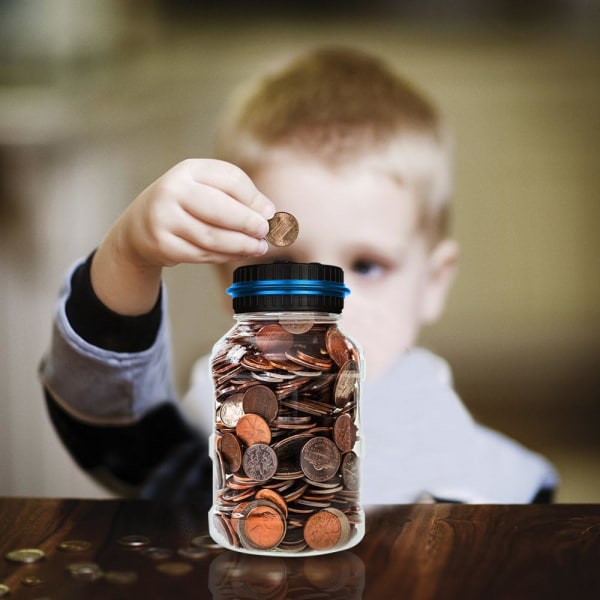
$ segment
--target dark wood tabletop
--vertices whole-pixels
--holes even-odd
[[[145,501],[0,498],[0,583],[10,589],[10,599],[202,599],[358,599],[470,599],[600,598],[600,505],[484,505],[428,504],[389,506],[367,509],[366,537],[351,550],[315,557],[258,557],[219,549],[207,543],[206,513],[168,508]],[[21,549],[41,549],[45,557],[33,563],[15,562],[10,552]],[[147,545],[133,548],[124,542],[145,541]],[[89,544],[67,544],[75,539]]]

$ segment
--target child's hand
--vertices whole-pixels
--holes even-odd
[[[152,184],[137,197],[116,222],[96,252],[92,265],[92,284],[97,295],[107,306],[122,314],[139,314],[150,309],[158,296],[162,267],[184,263],[219,263],[265,253],[268,247],[264,237],[268,231],[268,220],[275,211],[275,205],[256,189],[251,179],[242,170],[231,164],[213,159],[188,159],[176,165]]]
[[[268,231],[268,220],[275,211],[273,204],[257,190],[250,178],[236,166],[222,161],[206,159],[191,159],[179,163],[142,192],[125,212],[117,224],[122,252],[141,266],[171,266],[181,263],[217,263],[266,253],[267,247],[264,237]]]

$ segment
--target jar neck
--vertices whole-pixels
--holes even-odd
[[[233,315],[235,320],[239,323],[250,321],[280,321],[284,320],[295,321],[312,321],[316,323],[330,323],[339,321],[341,317],[341,313],[318,312],[298,311],[259,311],[255,312],[236,313]]]

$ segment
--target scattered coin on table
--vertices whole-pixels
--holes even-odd
[[[6,559],[12,562],[23,563],[33,563],[37,562],[41,560],[45,557],[45,553],[41,550],[36,548],[26,548],[22,549],[19,549],[8,552],[5,556]]]

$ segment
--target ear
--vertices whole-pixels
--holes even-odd
[[[459,250],[457,242],[450,239],[444,239],[435,246],[431,252],[428,261],[428,274],[421,312],[421,320],[423,324],[435,322],[441,315],[444,309],[447,296],[452,284],[458,268]]]

